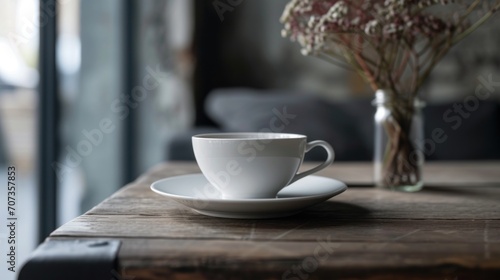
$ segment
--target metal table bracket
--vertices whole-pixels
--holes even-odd
[[[18,280],[29,280],[34,279],[49,280],[65,280],[69,279],[80,280],[86,280],[90,279],[101,280],[120,279],[119,273],[116,271],[117,259],[117,254],[121,243],[119,240],[99,239],[88,239],[70,240],[48,239],[37,248],[27,262],[22,268],[19,275]]]

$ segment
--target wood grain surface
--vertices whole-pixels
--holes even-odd
[[[150,184],[160,178],[200,172],[194,163],[167,163],[158,165],[132,183],[126,186],[85,214],[62,226],[51,234],[50,239],[81,239],[105,237],[122,240],[118,264],[123,279],[387,279],[500,279],[500,162],[445,162],[427,164],[424,173],[426,185],[422,191],[415,193],[392,192],[372,188],[371,163],[335,164],[319,174],[345,181],[350,187],[346,192],[297,215],[282,219],[252,220],[224,219],[204,216],[149,190]]]

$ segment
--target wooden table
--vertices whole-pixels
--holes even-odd
[[[337,163],[319,174],[343,180],[351,187],[346,192],[297,215],[282,219],[260,220],[238,220],[207,217],[196,213],[187,208],[154,193],[149,188],[151,183],[161,178],[200,171],[193,163],[168,163],[159,165],[113,195],[87,213],[64,225],[52,233],[47,241],[108,239],[122,241],[117,254],[116,279],[332,279],[345,278],[390,279],[415,279],[425,277],[431,279],[500,279],[500,162],[427,163],[424,172],[426,183],[425,189],[417,193],[403,193],[380,190],[371,187],[371,163]]]

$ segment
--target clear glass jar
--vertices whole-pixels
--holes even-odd
[[[377,90],[375,99],[372,104],[376,107],[376,112],[374,118],[375,123],[374,160],[374,179],[377,187],[393,190],[409,192],[419,191],[423,187],[422,168],[424,163],[423,146],[424,141],[423,128],[423,120],[421,110],[424,104],[417,99],[413,102],[402,98],[394,93],[390,90]]]

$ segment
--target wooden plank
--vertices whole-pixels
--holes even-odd
[[[424,179],[427,185],[459,185],[500,183],[500,161],[472,161],[470,162],[429,162],[424,165]],[[335,163],[330,167],[319,172],[318,175],[330,177],[338,179],[352,185],[372,185],[373,179],[373,164],[364,162],[354,162],[350,163],[343,162],[341,163]],[[157,165],[147,173],[139,178],[137,182],[151,183],[162,178],[178,175],[194,173],[199,173],[200,171],[195,162],[171,162]],[[302,169],[310,169],[315,163],[306,163]]]
[[[482,219],[499,217],[494,214],[499,212],[500,190],[500,162],[488,163],[483,162],[471,164],[456,163],[438,164],[429,164],[429,172],[434,173],[428,180],[438,182],[444,178],[443,174],[460,183],[459,187],[454,187],[438,185],[427,184],[423,191],[411,194],[405,193],[383,191],[371,188],[361,190],[357,188],[351,188],[340,196],[333,198],[334,201],[351,204],[351,211],[357,212],[365,210],[370,212],[370,217],[379,218],[408,218],[413,213],[416,218],[459,218],[468,219],[475,218]],[[136,183],[129,185],[118,192],[98,206],[87,213],[91,215],[137,214],[156,215],[164,214],[170,209],[184,208],[150,191],[150,183],[165,177],[199,172],[198,166],[191,163],[161,164],[138,179]],[[356,173],[366,174],[363,170],[372,165],[366,164],[337,164],[339,165],[326,169],[323,175],[338,178],[344,176],[345,180],[354,178]],[[325,204],[318,210],[327,211],[332,207],[331,211],[338,211],[339,205]]]
[[[435,185],[447,185],[451,186],[472,185],[476,185],[480,184],[500,186],[500,161],[483,161],[479,162],[473,161],[464,161],[462,162],[429,162],[424,165],[424,180],[426,184]]]
[[[406,193],[385,191],[372,188],[350,188],[344,193],[329,200],[329,201],[310,208],[307,212],[321,212],[314,215],[324,214],[326,218],[334,219],[343,218],[372,219],[500,219],[500,187],[465,187],[455,188],[447,187],[429,186],[420,192],[410,194]],[[167,216],[179,213],[186,215],[200,215],[193,213],[186,207],[165,197],[152,192],[147,184],[133,184],[118,192],[90,211],[86,215],[163,215]]]
[[[499,271],[495,270],[468,269],[453,267],[441,267],[429,269],[424,267],[401,269],[395,268],[388,270],[384,270],[376,268],[362,269],[354,269],[350,267],[336,270],[326,267],[320,267],[312,273],[309,273],[297,265],[292,269],[302,269],[298,271],[287,271],[283,274],[270,269],[264,270],[266,264],[258,262],[260,270],[252,270],[255,266],[246,266],[242,265],[237,268],[232,267],[228,268],[210,269],[203,268],[197,269],[185,268],[178,270],[171,270],[167,268],[136,269],[132,268],[122,269],[121,274],[122,279],[145,280],[162,280],[166,279],[173,280],[205,280],[209,279],[240,280],[270,279],[297,280],[306,279],[310,280],[339,279],[392,280],[420,280],[467,279],[498,280]]]
[[[71,236],[86,237],[120,237],[193,239],[266,240],[277,239],[303,241],[313,240],[331,235],[338,241],[355,241],[378,242],[404,238],[404,242],[423,242],[427,241],[442,242],[482,243],[486,233],[490,242],[500,242],[500,220],[485,221],[481,220],[400,220],[332,219],[326,215],[304,214],[280,220],[232,220],[206,217],[199,215],[185,214],[179,211],[173,216],[124,215],[112,216],[83,216],[53,233],[51,237],[67,237]]]
[[[123,240],[118,262],[123,276],[139,279],[325,279],[338,278],[395,279],[416,279],[424,277],[430,279],[499,279],[500,270],[500,162],[430,163],[425,166],[426,186],[423,191],[412,194],[380,190],[370,187],[350,188],[344,193],[295,216],[282,219],[260,220],[235,220],[206,217],[149,190],[151,182],[165,177],[200,172],[194,163],[173,163],[159,165],[88,212],[53,232],[51,239],[109,237]],[[337,178],[353,185],[371,186],[371,164],[343,163],[321,171],[321,175]],[[326,241],[332,252],[314,267],[314,254]],[[303,275],[285,273],[295,268],[302,268]]]
[[[402,230],[406,227],[414,230],[415,220],[430,220],[430,222],[419,222],[422,229],[426,226],[433,227],[441,223],[436,220],[447,220],[441,224],[448,231],[454,229],[459,232],[469,225],[477,226],[476,232],[480,232],[483,226],[480,222],[468,222],[472,220],[500,220],[500,187],[457,188],[429,186],[420,192],[412,194],[386,191],[370,188],[351,188],[343,194],[328,201],[313,207],[301,214],[283,220],[260,221],[230,220],[206,217],[196,213],[179,204],[150,191],[148,182],[129,185],[84,215],[63,226],[54,232],[51,236],[104,236],[169,237],[190,236],[194,238],[207,238],[203,234],[213,234],[213,230],[203,232],[207,224],[211,224],[213,228],[236,229],[228,235],[240,238],[238,229],[242,228],[247,229],[250,224],[278,224],[278,230],[290,229],[307,221],[310,228],[322,228],[326,230],[338,230],[338,225],[346,224],[345,220],[350,220],[352,224],[364,222],[365,226],[352,228],[352,231],[380,229],[372,225],[384,225],[386,231],[391,231],[396,223]],[[152,171],[151,174],[170,172],[169,175],[192,171],[196,169],[193,164],[164,165]],[[122,235],[123,231],[133,235]],[[189,234],[201,232],[199,236]],[[408,221],[389,221],[396,219]],[[138,182],[144,182],[149,176],[144,179]],[[224,237],[216,235],[212,238]],[[497,223],[492,222],[492,228]]]
[[[401,243],[396,240],[376,243],[356,242],[336,242],[326,239],[320,239],[314,242],[290,242],[273,240],[266,242],[212,240],[209,242],[197,240],[132,239],[123,241],[123,246],[119,255],[121,272],[125,275],[142,279],[210,279],[220,277],[229,280],[228,275],[240,279],[333,279],[337,277],[356,276],[368,279],[400,279],[404,274],[404,279],[411,279],[416,276],[435,276],[431,279],[461,279],[465,276],[475,276],[470,279],[493,279],[500,274],[500,244],[489,244],[487,249],[481,244],[447,243]],[[491,269],[489,273],[480,270]]]

